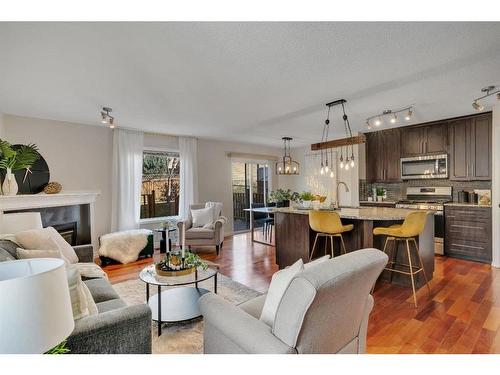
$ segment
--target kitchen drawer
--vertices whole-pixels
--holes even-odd
[[[470,207],[450,206],[445,206],[445,236],[444,240],[445,246],[445,255],[460,258],[483,262],[490,263],[492,258],[491,251],[492,242],[491,225],[491,208],[474,206]]]
[[[478,243],[473,243],[469,241],[456,240],[454,239],[450,243],[446,245],[445,251],[445,255],[459,258],[489,263],[491,262],[491,249],[488,244]]]

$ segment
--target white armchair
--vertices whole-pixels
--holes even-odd
[[[219,252],[223,245],[224,237],[224,224],[225,220],[221,218],[222,210],[216,215],[220,218],[214,222],[213,228],[202,228],[204,227],[196,228],[192,227],[192,222],[191,209],[195,210],[205,208],[205,204],[191,204],[187,220],[178,222],[179,238],[179,243],[182,243],[183,239],[183,227],[185,226],[186,239],[185,244],[190,247],[193,246],[215,246],[217,255],[219,255]]]

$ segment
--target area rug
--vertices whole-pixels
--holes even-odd
[[[154,354],[194,354],[203,352],[203,321],[201,317],[190,321],[178,323],[162,323],[162,335],[158,338],[157,331],[157,323],[152,321],[152,350]],[[224,275],[218,274],[218,295],[224,298],[231,303],[237,305],[262,294],[239,283],[234,281]],[[141,281],[137,279],[114,284],[113,287],[123,300],[129,305],[141,304],[145,303],[145,284]],[[213,291],[213,279],[199,283],[199,286],[208,290]],[[155,288],[151,287],[151,295],[155,295]]]

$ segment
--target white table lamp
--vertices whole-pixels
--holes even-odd
[[[64,261],[60,259],[47,259],[43,258],[0,262],[0,354],[15,353],[43,353],[54,347],[66,339],[74,329],[74,322]]]

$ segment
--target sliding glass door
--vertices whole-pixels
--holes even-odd
[[[244,210],[253,207],[263,207],[267,204],[269,193],[270,180],[269,171],[269,167],[267,163],[263,163],[246,161],[232,161],[232,183],[233,205],[233,232],[240,232],[250,230],[250,213]]]

